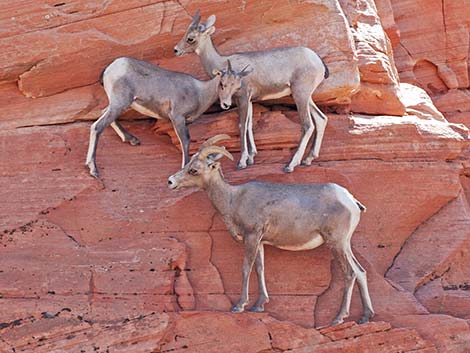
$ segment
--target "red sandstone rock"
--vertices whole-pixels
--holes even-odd
[[[468,239],[460,243],[456,237],[457,241],[450,246],[454,251],[447,261],[444,272],[439,276],[431,276],[432,280],[421,287],[416,291],[416,295],[429,311],[433,313],[446,314],[462,318],[468,319],[470,315],[469,308],[470,297],[469,286],[469,259],[468,255],[470,242]],[[462,234],[463,228],[461,232],[457,231],[456,234]]]
[[[414,116],[400,117],[382,116],[378,117],[357,115],[348,116],[344,115],[330,115],[319,160],[334,160],[348,158],[375,158],[389,160],[397,158],[428,158],[437,154],[444,158],[454,158],[462,152],[466,145],[463,141],[468,137],[468,131],[462,124],[450,124],[445,121],[425,120]],[[297,146],[300,135],[300,127],[298,123],[290,120],[292,115],[297,118],[296,112],[268,111],[264,108],[255,105],[253,116],[253,126],[256,144],[259,150],[278,148],[292,148]],[[209,116],[199,119],[190,126],[191,139],[194,143],[190,146],[193,152],[197,150],[197,145],[205,140],[206,136],[224,133],[230,135],[231,139],[224,141],[224,145],[231,151],[239,151],[239,142],[238,115],[236,109],[227,113],[215,116]],[[178,141],[171,124],[164,121],[157,121],[155,129],[157,133],[170,135],[174,144],[178,146]],[[436,136],[444,143],[436,145]],[[283,131],[282,135],[278,137],[277,131]],[[398,142],[402,148],[395,149]],[[389,136],[395,137],[392,141]],[[417,148],[412,146],[423,146]]]
[[[318,331],[304,328],[275,320],[265,315],[255,314],[238,314],[198,312],[175,314],[155,313],[106,324],[86,321],[71,312],[63,311],[58,314],[25,320],[3,330],[0,342],[9,350],[21,351],[32,350],[36,352],[78,352],[83,351],[138,352],[163,351],[218,352],[283,352],[287,351],[302,352],[318,351],[323,352],[368,352],[385,353],[410,351],[424,353],[437,352],[432,344],[420,338],[413,329],[390,329],[386,332],[378,332],[366,325],[357,330],[353,338],[332,342]]]
[[[400,32],[395,22],[391,0],[374,0],[375,4],[383,27],[392,44],[392,48],[395,49],[398,45],[400,41]]]
[[[400,86],[401,96],[401,100],[405,105],[407,114],[411,115],[415,115],[421,118],[426,119],[433,119],[442,121],[446,121],[442,113],[438,110],[429,96],[424,90],[416,86],[409,84],[405,83],[401,83]]]
[[[384,322],[373,322],[361,325],[354,324],[353,322],[348,322],[336,326],[332,326],[321,330],[320,332],[332,340],[335,341],[359,336],[365,333],[380,332],[386,331],[391,329],[391,324]]]
[[[436,346],[439,352],[454,353],[464,353],[470,351],[470,329],[467,322],[463,320],[444,315],[404,315],[402,316],[397,316],[395,320],[397,325],[404,327],[414,327],[424,339],[431,340]]]
[[[9,37],[20,34],[57,27],[66,24],[106,15],[155,3],[162,2],[157,0],[152,1],[146,0],[132,0],[124,2],[112,0],[107,2],[100,2],[89,0],[81,1],[73,0],[66,3],[49,1],[41,5],[33,0],[25,0],[21,4],[13,3],[5,4],[0,11],[0,18],[3,24],[1,37]]]
[[[181,59],[175,58],[172,49],[184,32],[190,20],[188,10],[192,15],[199,7],[205,17],[214,12],[218,17],[216,33],[214,39],[222,53],[244,50],[256,50],[288,45],[303,45],[316,49],[329,65],[332,76],[318,92],[316,99],[321,102],[346,102],[359,84],[356,64],[352,59],[354,55],[350,34],[346,26],[342,12],[336,0],[293,4],[280,0],[276,4],[253,3],[234,7],[229,4],[194,2],[182,5],[177,2],[140,2],[136,0],[125,4],[111,3],[106,6],[91,3],[73,4],[48,8],[34,8],[35,2],[28,11],[32,22],[29,30],[11,24],[10,34],[0,39],[0,43],[4,49],[0,57],[1,80],[13,81],[20,77],[19,88],[25,95],[36,97],[54,94],[69,88],[92,84],[97,81],[102,69],[118,56],[131,56],[156,61],[164,67],[202,74],[199,61],[194,55]],[[43,24],[40,16],[48,17],[55,25]],[[312,17],[316,18],[315,31],[310,30]],[[26,21],[27,15],[23,14],[15,22]],[[99,16],[91,16],[89,12],[96,12]],[[79,11],[70,16],[69,11]],[[14,41],[10,35],[16,32]],[[13,66],[11,59],[13,55],[15,59]]]
[[[470,22],[467,15],[470,8],[470,4],[466,1],[425,1],[391,0],[395,20],[400,32],[400,43],[394,53],[401,80],[418,85],[427,91],[435,101],[439,110],[445,114],[470,111],[464,98],[468,94],[469,83],[468,54],[469,50],[468,29]],[[416,22],[416,13],[419,13],[419,28]]]
[[[415,291],[421,286],[433,279],[441,276],[448,270],[450,265],[455,259],[456,254],[467,248],[470,238],[468,214],[468,206],[466,201],[461,195],[445,205],[424,224],[413,233],[394,261],[387,273],[387,277],[391,279],[396,283],[411,292]],[[443,229],[451,232],[452,238],[442,237]],[[421,254],[418,258],[412,258],[410,254],[420,250]]]
[[[10,352],[34,351],[39,353],[58,352],[86,352],[90,351],[129,352],[143,353],[152,351],[159,348],[164,334],[168,331],[170,323],[170,316],[164,313],[133,317],[123,320],[105,323],[95,323],[84,321],[81,317],[67,311],[62,311],[56,315],[44,316],[40,318],[33,318],[22,321],[17,326],[8,328],[1,333],[1,342],[4,342]]]
[[[85,1],[9,4],[0,9],[2,79],[0,128],[0,180],[3,196],[0,210],[0,351],[69,352],[81,351],[142,352],[170,350],[212,352],[406,352],[469,352],[470,346],[468,280],[469,276],[468,199],[470,192],[468,153],[468,131],[461,125],[447,123],[423,92],[413,86],[401,85],[400,92],[389,45],[382,27],[391,39],[401,79],[422,86],[450,121],[469,125],[466,14],[466,2],[425,3],[402,0],[375,0],[379,14],[370,0],[318,0],[296,4],[286,1],[241,3],[239,7],[215,2],[109,1],[105,3]],[[377,315],[372,323],[359,326],[350,321],[335,328],[315,329],[332,321],[339,307],[343,283],[338,266],[326,247],[298,253],[266,248],[266,280],[271,299],[264,314],[232,314],[227,311],[240,293],[242,246],[234,242],[204,193],[191,190],[172,192],[166,187],[166,178],[180,168],[178,145],[170,124],[156,124],[160,137],[151,132],[151,122],[123,123],[144,142],[139,148],[123,144],[110,128],[100,138],[98,160],[104,182],[92,180],[84,166],[90,124],[79,123],[62,126],[15,128],[95,119],[107,102],[102,89],[96,82],[102,68],[117,56],[132,55],[204,77],[197,56],[174,58],[171,49],[182,34],[196,8],[201,8],[204,16],[214,12],[218,16],[214,41],[223,53],[280,46],[288,43],[310,46],[322,55],[333,73],[313,98],[322,104],[348,103],[361,75],[360,93],[352,97],[353,111],[391,113],[406,108],[409,116],[330,115],[320,161],[287,175],[280,171],[297,145],[300,132],[297,113],[285,107],[266,108],[255,104],[255,136],[260,152],[253,167],[235,172],[233,162],[223,161],[226,178],[234,184],[254,179],[278,182],[337,182],[346,187],[369,208],[353,237],[353,250],[368,272],[370,292]],[[232,138],[225,143],[238,158],[239,142],[236,110],[223,114],[207,115],[190,125],[193,152],[208,136],[227,132]],[[349,321],[360,318],[361,305],[355,288]],[[255,273],[250,286],[250,300],[255,301],[258,292]],[[16,86],[20,74],[20,87],[26,95],[48,97],[26,98]],[[400,45],[395,21],[404,39]],[[392,5],[396,19],[388,11]],[[416,12],[422,14],[417,25]]]
[[[122,143],[111,129],[107,129],[100,140],[98,163],[102,170],[104,186],[90,177],[82,164],[87,145],[88,124],[21,129],[14,133],[9,130],[2,132],[6,152],[12,154],[21,146],[19,157],[3,165],[2,170],[9,170],[10,180],[37,180],[23,197],[37,201],[16,203],[11,201],[2,203],[3,227],[10,231],[2,234],[2,261],[8,269],[12,266],[28,269],[17,281],[15,299],[11,290],[0,301],[10,309],[1,322],[9,322],[42,312],[57,313],[65,307],[89,320],[110,320],[165,310],[197,309],[227,311],[239,294],[242,247],[233,241],[203,193],[190,190],[172,193],[166,186],[166,177],[179,169],[179,152],[167,137],[154,136],[149,122],[124,124],[143,141],[142,146],[134,147]],[[288,150],[273,151],[275,135],[262,132],[262,128],[276,124],[286,134],[285,146],[295,146],[299,126],[286,117],[295,118],[295,113],[257,109],[257,135],[263,142],[256,165],[243,171],[234,171],[231,161],[223,161],[227,179],[236,183],[251,179],[290,182],[337,182],[349,188],[368,208],[353,239],[354,250],[369,272],[371,293],[378,319],[385,319],[397,325],[396,317],[406,314],[426,314],[425,310],[411,293],[399,291],[382,276],[414,229],[457,195],[460,189],[459,174],[462,169],[459,161],[442,162],[443,159],[455,160],[467,144],[462,129],[442,122],[398,118],[330,117],[323,152],[327,159],[309,168],[300,168],[290,175],[282,174],[281,167],[290,155]],[[330,274],[330,252],[324,247],[312,251],[295,253],[268,248],[266,252],[266,280],[273,301],[266,306],[267,312],[278,319],[311,326],[329,324],[338,309],[342,283],[337,266]],[[34,266],[22,256],[44,248],[50,243],[57,244],[53,253],[62,254],[58,263],[73,268],[86,264],[86,271],[55,272],[45,283],[41,255]],[[196,148],[209,125],[224,130],[233,125],[234,139],[227,142],[236,148],[236,118],[232,112],[218,117],[203,118],[191,126]],[[24,184],[9,183],[6,195],[23,195]],[[354,293],[350,319],[357,319],[360,315],[359,296]],[[12,288],[10,273],[0,273],[1,288]],[[257,296],[256,276],[252,275],[251,300]],[[391,338],[395,343],[409,340],[400,334]],[[389,334],[386,330],[375,342],[385,342]],[[132,267],[132,256],[139,256],[138,267]],[[360,159],[339,162],[330,160],[345,158]],[[108,267],[127,258],[127,264]],[[162,265],[151,267],[150,261],[156,260]],[[99,254],[101,260],[96,263],[92,254]],[[425,160],[420,162],[412,159],[414,154]],[[73,266],[68,258],[82,261]],[[17,226],[39,219],[23,228]],[[110,279],[123,277],[122,281],[116,283]],[[439,141],[440,150],[431,147]],[[366,160],[375,154],[379,160]],[[67,295],[47,293],[56,290]],[[168,255],[151,255],[155,251]],[[388,212],[383,212],[384,202]],[[63,285],[60,278],[67,278]]]
[[[375,114],[401,115],[405,114],[405,108],[400,99],[398,80],[398,74],[394,65],[391,45],[380,23],[375,5],[373,0],[340,0],[341,5],[344,10],[353,34],[361,79],[361,85],[358,91],[352,98],[351,109],[356,112]]]
[[[263,320],[266,324],[270,335],[270,339],[272,347],[281,351],[290,350],[307,346],[315,346],[329,342],[329,338],[320,331],[314,329],[310,329],[297,326],[287,322],[283,322],[265,319]]]
[[[56,95],[34,99],[25,97],[17,88],[15,84],[10,83],[8,84],[0,85],[0,104],[3,108],[0,118],[0,127],[1,129],[41,125],[48,125],[72,122],[84,119],[95,120],[101,115],[101,109],[107,105],[107,100],[103,88],[97,84],[70,90]]]
[[[440,277],[419,288],[416,292],[416,296],[419,300],[431,313],[453,315],[451,316],[460,317],[466,319],[470,318],[470,313],[468,309],[470,306],[470,294],[466,282],[457,284],[452,284],[446,283]],[[452,268],[456,265],[452,264]],[[464,274],[467,271],[463,271]]]

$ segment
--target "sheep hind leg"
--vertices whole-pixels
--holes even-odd
[[[121,139],[123,142],[127,142],[133,146],[140,145],[141,143],[139,139],[135,136],[131,134],[116,120],[117,121],[113,121],[110,125],[118,135]]]
[[[318,108],[310,97],[309,105],[309,109],[311,116],[314,121],[315,127],[316,128],[315,133],[313,140],[311,149],[307,157],[302,161],[302,165],[311,165],[312,161],[318,158],[323,138],[326,127],[328,120],[327,116]]]
[[[95,178],[99,178],[99,173],[98,169],[96,165],[96,152],[99,138],[105,128],[111,124],[115,120],[116,120],[121,111],[120,109],[115,109],[111,105],[106,108],[104,112],[101,116],[96,122],[91,125],[90,129],[90,133],[89,144],[86,161],[86,165],[89,169],[90,174]]]
[[[112,86],[104,90],[107,91],[109,104],[99,119],[90,126],[90,135],[89,146],[86,160],[86,164],[90,170],[90,174],[96,178],[99,178],[99,173],[96,164],[96,151],[99,138],[104,129],[116,121],[118,117],[125,109],[129,107],[133,100],[133,94],[131,88],[129,88],[126,82],[117,80]]]
[[[361,265],[355,257],[350,247],[349,248],[347,254],[350,259],[350,263],[355,267],[355,271],[357,275],[357,280],[360,293],[363,310],[362,316],[358,323],[360,324],[369,322],[371,318],[375,315],[372,305],[368,288],[367,279],[367,274],[365,269]]]
[[[336,258],[339,263],[341,268],[344,275],[345,284],[343,296],[341,305],[338,313],[332,323],[332,325],[336,325],[342,323],[349,315],[350,306],[351,302],[353,287],[357,277],[356,273],[351,263],[347,253],[348,252],[341,248],[339,249],[334,249],[334,254]]]

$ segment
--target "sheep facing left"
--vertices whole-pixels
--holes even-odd
[[[282,249],[294,251],[312,249],[325,243],[332,251],[333,255],[340,265],[345,275],[345,285],[342,302],[333,324],[341,323],[349,314],[353,287],[356,280],[359,286],[363,310],[360,323],[368,322],[374,315],[368,288],[366,272],[354,255],[351,246],[351,238],[360,220],[361,212],[365,211],[365,207],[351,195],[349,191],[335,183],[321,184],[284,184],[253,181],[238,185],[231,185],[225,182],[218,160],[224,156],[234,159],[225,148],[213,145],[219,141],[230,137],[226,135],[217,135],[203,143],[198,152],[193,155],[189,163],[168,179],[168,187],[174,190],[184,187],[194,187],[202,189],[206,192],[212,204],[222,217],[232,237],[238,242],[243,243],[245,248],[242,272],[242,287],[240,300],[232,307],[232,312],[242,312],[248,303],[249,277],[254,264],[258,276],[259,298],[250,310],[260,312],[264,310],[264,306],[269,300],[264,274],[264,245],[270,245]]]

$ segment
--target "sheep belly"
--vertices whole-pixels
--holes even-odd
[[[159,119],[161,118],[157,113],[143,106],[134,101],[131,105],[131,108],[144,115]]]
[[[287,96],[291,94],[291,90],[290,87],[286,87],[281,91],[276,93],[268,94],[265,95],[260,97],[260,100],[272,100],[280,98]]]
[[[308,250],[313,249],[318,247],[324,243],[324,239],[321,235],[317,233],[312,236],[308,241],[302,244],[290,245],[281,245],[281,246],[267,242],[266,243],[268,244],[284,250],[295,251]]]

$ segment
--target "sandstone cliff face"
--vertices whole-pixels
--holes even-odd
[[[466,47],[454,52],[456,40],[464,38],[466,2],[452,3],[383,0],[239,1],[57,1],[12,3],[0,9],[2,52],[0,58],[2,113],[0,117],[0,177],[3,196],[0,211],[0,352],[75,352],[466,352],[470,351],[469,269],[470,227],[468,164],[469,139],[465,116],[465,103],[452,99],[465,94]],[[217,14],[215,41],[222,53],[287,45],[306,45],[316,50],[326,61],[332,73],[313,98],[329,110],[352,110],[351,114],[330,114],[320,159],[310,167],[299,167],[292,175],[281,172],[300,136],[297,112],[287,105],[254,106],[255,139],[260,152],[254,166],[238,172],[230,161],[222,162],[226,178],[232,184],[254,179],[287,183],[336,182],[346,187],[368,207],[353,238],[353,249],[368,271],[370,291],[377,315],[372,323],[360,326],[349,322],[335,328],[325,327],[333,318],[341,300],[342,274],[327,247],[301,252],[288,252],[270,248],[266,250],[266,280],[271,299],[264,314],[232,314],[227,311],[240,292],[242,247],[234,242],[203,192],[192,190],[173,192],[167,188],[166,178],[180,168],[180,152],[172,127],[167,122],[146,120],[123,122],[143,143],[136,148],[122,143],[110,128],[101,137],[97,161],[102,170],[102,182],[91,178],[83,165],[88,142],[89,122],[97,117],[107,101],[97,80],[102,69],[118,56],[132,56],[204,77],[198,58],[194,55],[174,59],[172,50],[198,7],[204,15]],[[204,139],[221,132],[231,135],[225,146],[238,157],[239,145],[236,110],[223,113],[215,111],[190,125],[193,152]],[[419,26],[446,36],[445,45],[427,46],[426,31]],[[350,320],[360,317],[360,298],[355,288]],[[258,296],[255,274],[250,287],[252,301]],[[430,94],[443,116],[423,90],[399,81],[417,84]],[[411,18],[420,10],[426,20],[417,22]],[[445,17],[445,28],[438,27],[438,16]]]
[[[395,51],[397,66],[402,81],[418,85],[427,91],[433,99],[438,109],[445,114],[448,120],[469,123],[470,102],[469,59],[470,48],[469,44],[470,22],[468,14],[470,7],[470,1],[425,1],[391,0],[392,10],[395,20],[395,27],[399,29],[400,35],[400,40]],[[388,26],[393,27],[392,22]]]

